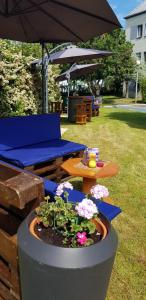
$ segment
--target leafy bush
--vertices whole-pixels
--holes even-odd
[[[4,117],[14,115],[27,115],[31,114],[40,113],[42,108],[41,97],[41,73],[39,68],[32,70],[30,63],[34,60],[34,57],[30,56],[32,46],[25,44],[25,52],[20,43],[13,42],[0,40],[0,117]],[[54,78],[56,76],[59,74],[59,68],[55,66],[50,66],[49,75],[49,99],[60,100],[59,88],[56,84]],[[27,46],[28,48],[29,51],[27,51]],[[37,55],[37,48],[36,53]],[[39,58],[39,52],[38,55]]]
[[[146,77],[144,77],[141,82],[141,86],[142,98],[143,101],[146,102]]]

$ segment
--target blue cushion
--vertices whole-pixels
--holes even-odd
[[[24,146],[51,140],[54,139],[59,139],[61,138],[60,129],[60,118],[59,114],[55,113],[53,114],[36,115],[26,116],[21,116],[6,118],[0,118],[0,151],[7,150],[13,148],[23,147]]]
[[[80,144],[76,143],[65,140],[59,139],[50,141],[44,142],[37,144],[32,145],[23,147],[24,148],[19,148],[0,152],[0,159],[6,161],[23,168],[27,166],[39,164],[39,163],[44,162],[55,159],[55,158],[63,156],[73,152],[84,150],[87,146]]]
[[[97,206],[100,212],[101,213],[110,221],[114,219],[117,215],[121,213],[121,209],[118,207],[114,205],[112,205],[102,201],[93,199]],[[45,194],[46,196],[49,195],[52,197],[50,198],[54,197],[57,188],[57,184],[47,179],[44,179]],[[79,191],[75,190],[68,190],[69,196],[69,201],[73,203],[80,202],[81,202],[84,197],[85,199],[85,194]]]

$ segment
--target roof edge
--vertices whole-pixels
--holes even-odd
[[[124,18],[124,19],[128,19],[136,16],[141,15],[145,13],[146,13],[146,10],[143,11],[138,13],[136,13],[132,14],[125,17]]]

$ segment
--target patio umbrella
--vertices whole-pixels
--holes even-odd
[[[100,64],[81,64],[83,65],[74,64],[72,67],[65,72],[56,77],[55,81],[61,81],[69,79],[69,80],[72,79],[76,79],[78,77],[89,74],[93,72],[99,67],[102,65]]]
[[[100,50],[83,48],[76,47],[75,45],[70,45],[68,46],[67,46],[62,50],[52,53],[48,56],[48,55],[45,56],[46,66],[46,94],[47,96],[48,87],[47,89],[48,77],[48,71],[47,67],[48,63],[55,64],[73,63],[76,62],[87,59],[94,59],[107,57],[113,54],[112,52],[104,50]],[[90,69],[92,68],[93,71],[94,67],[96,70],[96,64],[92,64],[93,67],[88,68],[89,66],[83,69],[83,65],[81,65],[80,70],[80,72],[85,72],[85,70],[86,68],[86,72],[90,73]],[[33,65],[38,64],[42,64],[42,59],[38,59],[40,60],[36,60],[31,63]],[[68,93],[69,95],[69,91],[68,89]],[[77,72],[76,73],[79,71],[77,70],[76,69]]]
[[[72,80],[82,76],[85,75],[89,74],[93,72],[102,65],[100,64],[83,64],[81,65],[73,64],[70,69],[69,69],[65,72],[56,77],[55,81],[60,81],[67,80],[68,82],[68,98],[69,96],[69,90],[70,80]]]
[[[4,0],[0,2],[0,38],[8,39],[25,42],[38,42],[42,44],[42,90],[46,91],[46,84],[45,79],[46,69],[44,56],[45,54],[45,42],[52,42],[57,43],[69,41],[85,41],[91,38],[102,34],[106,32],[110,32],[114,29],[121,27],[120,23],[106,0],[84,0],[77,1],[71,0]],[[43,94],[44,109],[47,102],[45,92]]]
[[[50,64],[59,64],[70,63],[72,64],[79,61],[87,59],[94,59],[108,57],[109,55],[113,55],[111,51],[102,50],[90,49],[84,48],[80,48],[74,45],[70,45],[65,47],[61,50],[50,54],[48,59],[48,57],[49,56],[45,56],[46,60],[47,58]],[[34,60],[31,64],[42,64],[42,59],[36,59],[38,60]]]

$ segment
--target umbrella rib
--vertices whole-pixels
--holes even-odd
[[[97,15],[94,14],[83,10],[76,7],[74,7],[68,4],[58,2],[57,0],[49,0],[49,2],[55,3],[59,5],[60,6],[67,7],[65,8],[71,9],[77,12],[88,15],[89,16],[97,19],[97,18],[105,22],[107,22],[113,25],[116,25],[117,27],[117,23],[114,22],[108,19],[101,16]]]
[[[14,13],[12,12],[15,11],[15,10],[23,0],[18,0],[14,5],[12,9],[11,10],[10,14]]]
[[[19,17],[21,26],[23,31],[26,38],[27,40],[28,35],[26,30],[25,29],[25,25],[24,27],[22,16],[21,15],[17,16]],[[23,15],[23,18],[26,19],[26,22],[29,23],[32,29],[35,33],[37,35],[38,35],[36,31],[30,22],[26,15]],[[18,7],[19,5],[21,1],[19,1],[19,3],[17,2]]]
[[[23,31],[26,38],[26,40],[28,36],[24,26],[23,23],[21,16],[19,16],[21,26]]]
[[[31,23],[25,14],[24,16],[23,14],[23,18],[25,18],[27,23],[29,23],[30,26],[36,35],[38,36],[38,32],[36,31],[34,25],[33,27]],[[26,32],[26,38],[28,36],[25,29],[24,30],[25,34]],[[22,21],[22,20],[21,19],[21,21]],[[22,25],[23,27],[23,24]]]
[[[83,41],[82,38],[75,33],[67,26],[60,21],[56,18],[50,14],[41,7],[39,7],[39,10],[47,16],[49,17],[62,27],[68,31],[78,39],[81,41]],[[36,2],[35,4],[35,1],[31,0],[28,0],[30,3],[35,5],[38,6]]]
[[[35,5],[31,5],[30,7],[23,9],[21,11],[21,14],[34,12],[38,10],[38,8],[36,9],[34,6]],[[20,13],[19,10],[17,13],[17,8],[19,4],[23,1],[25,0],[18,0],[14,7],[12,8],[11,13],[12,15],[14,11],[16,14]],[[43,4],[48,3],[48,0],[46,0],[42,1],[39,5],[38,3],[38,7],[42,5],[45,5]]]

